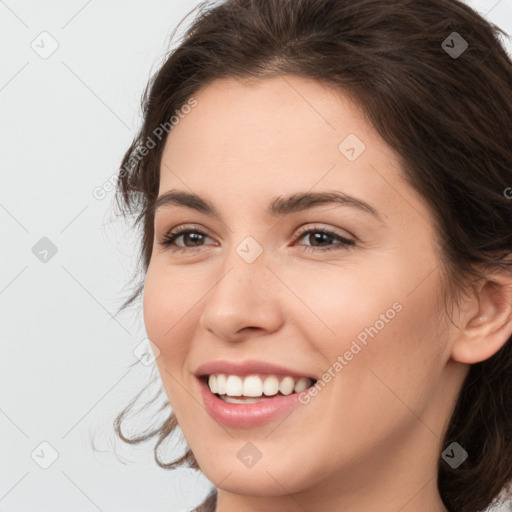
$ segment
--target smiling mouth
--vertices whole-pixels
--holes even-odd
[[[290,395],[302,392],[315,385],[317,381],[316,379],[305,377],[281,376],[268,374],[250,374],[245,376],[233,375],[221,373],[214,373],[216,374],[205,375],[201,377],[213,394],[225,402],[235,404],[243,404],[261,402],[277,397]]]

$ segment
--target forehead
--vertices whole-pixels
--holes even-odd
[[[386,146],[366,121],[362,112],[344,93],[313,80],[287,75],[258,80],[244,81],[231,78],[216,80],[195,94],[197,105],[169,134],[165,150],[175,153],[188,153],[188,158],[203,157],[207,153],[209,158],[221,158],[228,160],[231,154],[236,155],[238,159],[243,156],[246,161],[267,159],[292,161],[303,159],[308,149],[317,149],[308,158],[314,162],[323,152],[339,157],[339,144],[351,133],[375,149],[386,150]],[[393,157],[391,150],[388,156]]]
[[[314,187],[315,191],[336,189],[381,205],[382,212],[397,207],[397,189],[406,187],[396,155],[368,122],[360,108],[343,92],[313,80],[288,75],[247,82],[231,78],[216,80],[193,95],[198,104],[175,125],[167,138],[161,165],[160,194],[172,188],[187,189],[210,197],[221,195],[238,198],[243,202],[257,202],[265,197],[304,191]],[[399,193],[415,194],[412,190],[404,190]]]

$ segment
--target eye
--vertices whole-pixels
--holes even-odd
[[[297,236],[296,240],[308,237],[311,244],[329,244],[325,246],[311,245],[303,246],[305,251],[312,251],[345,250],[349,247],[355,245],[355,241],[345,237],[328,228],[320,228],[314,227],[303,231]],[[339,243],[334,245],[328,243],[333,241],[331,240],[338,240]]]
[[[184,251],[188,249],[192,249],[195,247],[200,247],[205,237],[209,238],[205,233],[200,230],[191,228],[186,226],[181,226],[165,235],[160,243],[160,245],[173,251]],[[181,238],[185,245],[176,245],[175,242]],[[188,241],[192,245],[186,245]]]
[[[295,240],[299,240],[308,237],[311,245],[298,244],[303,246],[305,251],[312,251],[345,250],[350,246],[355,246],[355,241],[345,237],[328,228],[313,227],[299,233]],[[181,226],[166,234],[161,241],[160,245],[173,251],[186,251],[201,247],[205,239],[210,237],[200,230],[189,226]],[[181,239],[184,245],[176,244],[176,241]],[[334,240],[339,242],[336,244],[328,243]],[[325,244],[323,246],[317,244]]]

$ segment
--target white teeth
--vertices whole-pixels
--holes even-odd
[[[226,384],[227,380],[226,375],[222,374],[218,374],[217,376],[216,374],[216,391],[211,391],[213,392],[222,395],[226,394]]]
[[[294,379],[291,377],[285,377],[281,382],[279,386],[279,391],[284,395],[288,395],[292,393],[294,389]]]
[[[226,382],[226,389],[225,393],[229,396],[239,396],[243,395],[243,383],[242,379],[238,376],[234,375],[229,375]]]
[[[252,375],[246,377],[243,382],[243,395],[247,397],[260,397],[263,392],[263,384],[260,378],[256,375]]]
[[[218,392],[217,387],[217,377],[214,375],[210,375],[208,380],[208,384],[212,393],[216,393]]]
[[[267,396],[272,396],[277,394],[279,390],[279,380],[274,376],[270,376],[265,379],[265,380],[263,384],[263,393]]]
[[[303,391],[309,387],[311,383],[309,378],[302,377],[295,383],[294,392],[298,393],[299,392]]]
[[[261,402],[267,400],[264,398],[241,398],[243,399],[230,397],[226,395],[220,396],[220,398],[224,401],[228,403],[242,404],[247,403],[252,403]]]
[[[313,381],[309,378],[305,377],[295,378],[288,376],[281,379],[274,375],[269,375],[265,377],[257,375],[250,375],[242,377],[235,375],[217,374],[213,374],[208,377],[208,385],[212,393],[217,394],[224,398],[229,397],[247,397],[254,398],[263,397],[258,400],[251,400],[245,399],[241,401],[234,399],[224,400],[230,403],[249,403],[264,400],[266,395],[268,397],[277,395],[279,392],[283,395],[287,395],[303,391],[312,385]]]

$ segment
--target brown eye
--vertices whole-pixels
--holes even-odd
[[[199,230],[195,229],[179,228],[165,235],[160,243],[165,248],[169,248],[174,251],[178,251],[190,249],[201,246],[204,241],[204,237],[209,238],[206,234]],[[179,239],[182,239],[183,245],[174,243]]]
[[[349,246],[355,245],[355,241],[342,236],[331,230],[326,228],[310,228],[299,235],[296,239],[309,238],[309,239],[311,245],[304,246],[304,250],[321,251],[340,249],[345,249]],[[336,245],[328,244],[334,240],[339,242]]]

